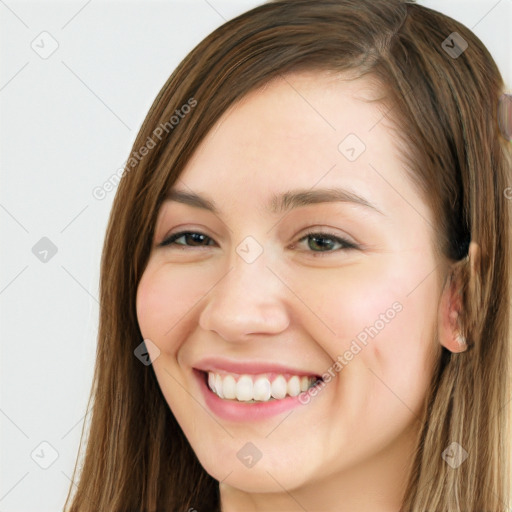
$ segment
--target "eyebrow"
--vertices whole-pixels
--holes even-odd
[[[316,190],[306,189],[301,189],[291,190],[279,195],[277,194],[273,195],[266,207],[267,211],[276,214],[284,213],[296,208],[320,203],[343,202],[361,205],[378,213],[384,215],[382,211],[369,201],[363,197],[351,191],[340,188],[325,188]],[[220,212],[212,200],[204,196],[191,192],[181,190],[171,189],[165,197],[165,201],[174,201],[210,211],[219,216]]]

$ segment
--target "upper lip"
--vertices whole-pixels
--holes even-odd
[[[202,359],[192,366],[196,369],[205,372],[212,372],[221,371],[238,374],[252,374],[256,375],[266,373],[290,374],[300,376],[317,376],[321,375],[315,372],[297,367],[286,366],[275,362],[267,362],[259,360],[236,360],[217,357],[208,357]]]

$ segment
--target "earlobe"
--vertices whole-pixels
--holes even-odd
[[[467,344],[466,339],[462,334],[458,333],[456,336],[456,340],[459,350],[457,351],[453,350],[453,352],[462,352],[467,350]]]
[[[442,293],[438,311],[438,335],[441,344],[450,351],[454,353],[458,353],[466,351],[468,347],[466,339],[462,331],[462,320],[464,315],[462,297],[463,282],[461,282],[462,276],[469,274],[465,272],[459,272],[452,269],[446,280],[444,288]],[[469,265],[470,271],[470,279],[474,279],[476,274],[480,274],[480,260],[481,258],[480,247],[476,242],[471,241],[465,260],[457,263],[454,267],[461,269],[463,265]]]
[[[450,274],[447,279],[442,294],[438,311],[438,326],[439,330],[438,335],[441,344],[450,351],[454,353],[464,352],[467,348],[466,340],[461,331],[461,324],[460,319],[462,312],[462,296],[460,283]]]
[[[454,326],[451,322],[445,326],[441,327],[439,337],[441,344],[451,352],[456,353],[463,352],[467,350],[467,342],[459,327],[456,319]]]

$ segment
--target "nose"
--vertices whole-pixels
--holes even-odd
[[[233,258],[231,266],[227,272],[217,283],[206,297],[207,302],[200,315],[199,324],[202,329],[215,332],[227,341],[236,341],[247,340],[247,336],[254,334],[276,334],[286,329],[289,324],[289,315],[287,309],[286,292],[287,288],[274,272],[267,268],[265,254],[262,254],[255,262],[248,263],[238,256]]]

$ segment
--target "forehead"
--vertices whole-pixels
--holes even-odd
[[[212,128],[195,152],[183,171],[175,187],[181,184],[197,192],[202,191],[217,199],[221,207],[237,209],[243,206],[258,208],[268,202],[269,195],[295,188],[334,187],[342,186],[357,191],[385,209],[397,208],[403,200],[397,190],[409,187],[400,158],[399,147],[383,104],[373,100],[379,93],[368,78],[348,80],[344,76],[315,72],[303,72],[279,76],[263,87],[251,92],[229,108]]]

